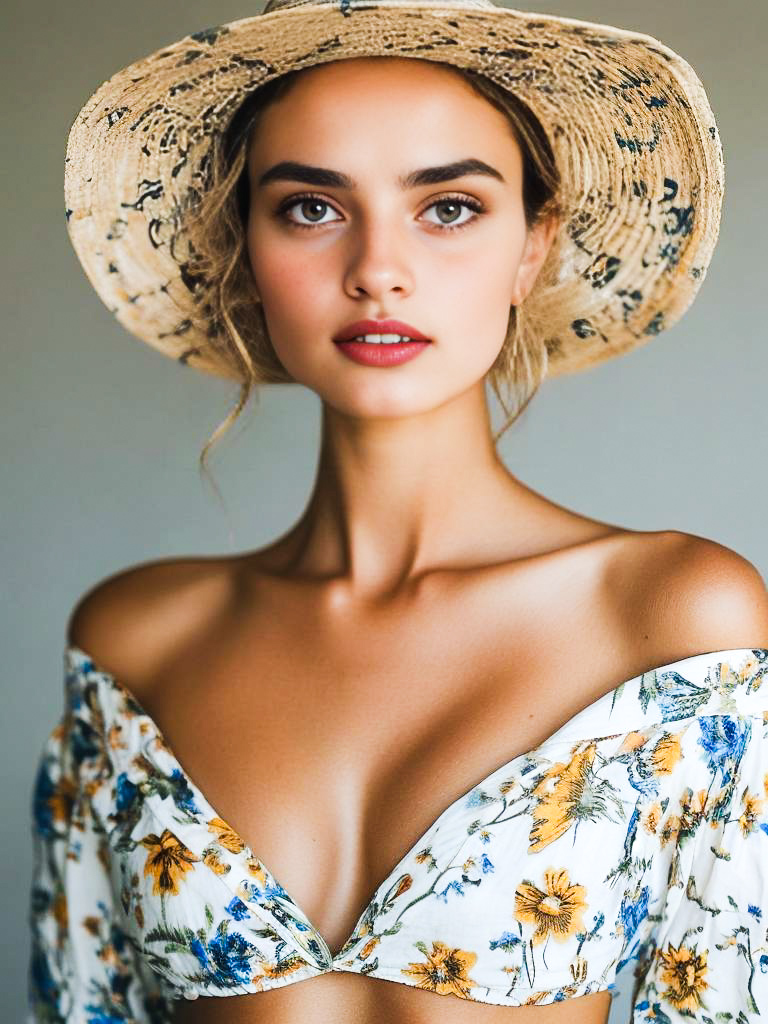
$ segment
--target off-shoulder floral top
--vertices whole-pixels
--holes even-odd
[[[348,940],[336,954],[269,869],[213,808],[165,743],[158,727],[129,692],[79,648],[66,645],[65,712],[44,744],[33,794],[34,855],[30,910],[29,1022],[169,1022],[174,1000],[263,992],[340,970],[476,1002],[509,1006],[545,1004],[614,988],[619,971],[632,977],[632,1022],[758,1022],[768,1015],[768,649],[734,649],[694,655],[628,679],[572,717],[545,742],[498,767],[447,807],[377,887]]]

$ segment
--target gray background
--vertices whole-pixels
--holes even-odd
[[[1,757],[4,840],[0,851],[3,1021],[22,1020],[25,1001],[27,891],[30,879],[29,800],[37,753],[62,708],[62,653],[67,617],[78,598],[98,580],[132,564],[177,555],[228,553],[261,545],[286,530],[302,510],[314,474],[320,400],[300,387],[268,388],[213,455],[212,468],[227,509],[197,474],[196,454],[236,397],[233,385],[184,370],[124,332],[88,284],[66,234],[62,183],[67,132],[79,108],[102,81],[124,65],[192,31],[256,13],[262,7],[229,0],[135,0],[124,4],[16,2],[4,20],[3,99],[3,318],[0,402],[4,462],[0,510],[3,604],[1,621],[4,673]],[[726,160],[726,192],[720,241],[699,297],[680,323],[648,345],[586,374],[546,382],[521,423],[504,437],[500,449],[513,472],[552,499],[577,511],[636,529],[677,529],[717,540],[744,555],[768,578],[766,443],[768,340],[765,324],[767,221],[765,199],[768,8],[761,0],[738,0],[728,8],[713,0],[582,0],[528,4],[526,9],[622,26],[656,36],[686,57],[704,82],[721,130]],[[624,998],[615,1002],[610,1024],[628,1019]]]

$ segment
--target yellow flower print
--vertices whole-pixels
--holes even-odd
[[[644,733],[637,731],[630,731],[624,739],[618,751],[620,753],[628,752],[644,744],[647,738]]]
[[[357,955],[357,960],[366,960],[371,954],[379,943],[380,939],[375,936],[368,940],[368,941]]]
[[[69,824],[76,797],[76,787],[73,779],[67,775],[61,775],[56,783],[53,791],[48,800],[48,804],[54,821]]]
[[[643,826],[648,833],[655,834],[659,824],[662,812],[661,804],[657,800],[649,808],[642,820]]]
[[[135,770],[143,775],[147,778],[152,778],[155,769],[153,763],[142,753],[138,753],[132,759],[132,765]]]
[[[527,997],[525,1001],[522,1005],[527,1006],[537,1005],[541,1004],[543,999],[547,997],[549,992],[536,992]]]
[[[586,981],[588,970],[588,960],[581,955],[577,955],[575,961],[570,964],[570,970],[574,983],[580,983]]]
[[[247,860],[247,865],[249,873],[257,879],[261,888],[264,888],[267,884],[267,872],[265,867],[261,861],[255,857],[249,857]]]
[[[66,932],[68,928],[68,906],[66,893],[61,891],[53,898],[52,909],[53,915],[61,932]]]
[[[207,824],[208,830],[216,834],[218,842],[228,850],[234,853],[240,853],[245,847],[245,843],[241,838],[229,825],[229,824],[218,817],[213,817]]]
[[[532,993],[521,1005],[525,1006],[542,1004],[551,994],[551,989]],[[578,983],[563,985],[558,991],[558,999],[567,999],[578,994]],[[573,974],[573,966],[571,968]]]
[[[701,991],[709,986],[704,976],[707,972],[707,949],[698,954],[695,947],[691,950],[682,944],[676,948],[669,943],[667,953],[659,949],[658,954],[664,965],[660,979],[669,986],[661,995],[678,1010],[697,1011],[701,1006]]]
[[[511,778],[503,781],[499,787],[500,794],[507,796],[515,790],[521,788],[520,781],[516,778]]]
[[[202,861],[217,874],[222,875],[228,873],[231,869],[230,865],[221,861],[219,852],[212,847],[208,847],[203,852]]]
[[[717,847],[711,847],[712,852],[717,858],[729,861],[731,858],[730,852],[721,846]]]
[[[107,735],[107,740],[109,747],[113,750],[123,750],[127,749],[127,745],[124,740],[122,734],[123,730],[122,725],[115,723],[109,728]]]
[[[740,685],[749,680],[758,668],[760,664],[759,660],[753,655],[748,655],[740,669],[735,670],[726,662],[721,662],[718,667],[718,689],[725,694],[730,694],[733,688]],[[761,675],[753,681],[750,689],[753,693],[761,687],[765,677]]]
[[[763,800],[755,794],[750,794],[748,785],[742,794],[742,803],[744,806],[744,810],[739,820],[743,835],[746,836],[756,828],[758,817],[762,812]]]
[[[593,742],[575,754],[569,763],[559,762],[552,766],[538,783],[532,793],[539,801],[532,812],[533,822],[529,836],[529,852],[536,852],[563,835],[577,819],[577,809],[589,776],[597,745]]]
[[[401,877],[398,883],[397,889],[396,889],[391,898],[393,901],[405,892],[411,887],[413,880],[412,876],[410,874],[406,874]]]
[[[461,998],[470,999],[469,990],[476,983],[468,975],[468,971],[473,967],[477,959],[477,953],[449,947],[438,941],[433,941],[431,954],[423,946],[423,951],[426,957],[426,962],[418,963],[411,962],[408,968],[401,969],[401,973],[417,979],[419,988],[425,989],[441,994],[457,996]]]
[[[667,843],[676,839],[680,829],[680,818],[675,815],[669,815],[665,821],[659,834],[661,842],[663,848]]]
[[[570,885],[567,870],[550,868],[545,871],[545,892],[526,879],[516,889],[514,917],[519,921],[531,923],[536,926],[532,939],[534,945],[542,942],[551,934],[557,941],[563,941],[583,927],[582,916],[586,906],[584,885]]]
[[[96,778],[85,781],[82,788],[84,793],[87,797],[91,797],[102,787],[101,777]]]
[[[765,773],[763,782],[764,788],[764,793],[767,799],[768,797],[768,772]],[[768,716],[768,714],[768,710],[763,715]],[[766,718],[767,723],[768,721],[768,717]]]
[[[683,834],[691,834],[696,828],[704,815],[707,808],[708,794],[707,789],[700,789],[695,796],[691,788],[687,787],[680,798],[681,813],[679,820],[679,832]]]
[[[651,764],[654,776],[671,774],[675,766],[682,756],[679,735],[665,733],[654,746],[651,752]]]
[[[262,987],[265,980],[272,982],[276,979],[283,978],[306,966],[306,961],[296,953],[282,958],[279,962],[266,962],[259,965],[261,974],[258,979],[254,977],[253,981],[260,980]]]
[[[101,836],[97,849],[97,858],[107,872],[110,870],[110,864],[112,856],[108,843],[105,837]]]
[[[141,844],[151,851],[145,863],[144,874],[154,876],[153,893],[159,895],[166,893],[178,894],[178,882],[199,858],[195,855],[169,830],[165,829],[160,837],[153,833],[146,836],[140,840]]]

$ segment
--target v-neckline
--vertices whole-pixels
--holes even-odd
[[[323,953],[325,963],[322,969],[332,970],[350,950],[358,936],[358,931],[380,893],[433,834],[474,791],[484,788],[498,775],[509,772],[518,763],[531,758],[545,747],[561,742],[574,741],[576,723],[613,704],[626,686],[639,688],[647,676],[664,672],[707,658],[707,666],[728,660],[728,655],[763,654],[768,658],[768,648],[743,647],[698,653],[663,665],[655,666],[619,683],[568,718],[558,729],[535,747],[514,756],[477,781],[442,810],[424,832],[401,857],[384,879],[377,885],[358,918],[352,931],[334,955],[323,935],[266,864],[262,861],[243,837],[226,822],[239,842],[243,844],[242,857],[259,863],[300,914]],[[196,806],[203,808],[199,815],[206,822],[214,818],[226,821],[210,803],[202,790],[185,769],[166,740],[160,727],[133,693],[114,675],[98,665],[88,653],[77,645],[68,642],[65,646],[65,656],[73,654],[78,672],[102,678],[120,699],[130,701],[135,712],[143,720],[151,735],[163,748],[166,759],[174,770],[180,772],[191,792]]]

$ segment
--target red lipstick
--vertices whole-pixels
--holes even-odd
[[[350,359],[360,364],[370,366],[393,366],[406,362],[418,355],[431,341],[415,328],[400,321],[391,319],[381,320],[366,319],[349,324],[339,332],[334,340],[340,350]],[[354,340],[365,334],[394,334],[404,336],[411,340],[399,342],[383,342],[377,343]]]
[[[379,320],[365,319],[350,324],[340,330],[334,338],[334,342],[347,341],[364,334],[397,334],[408,337],[414,341],[429,342],[428,338],[411,325],[392,319]]]

